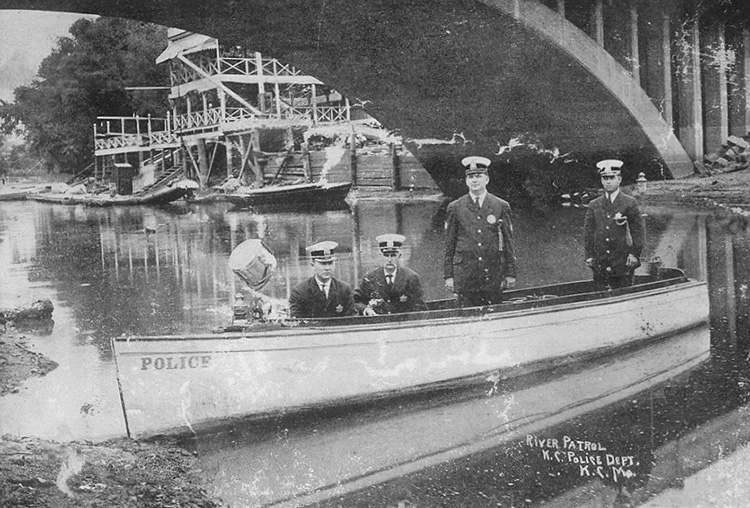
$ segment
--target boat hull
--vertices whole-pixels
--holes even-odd
[[[12,192],[0,192],[0,201],[21,201],[26,200],[29,193],[29,191],[14,191]]]
[[[322,184],[314,183],[302,184],[278,186],[270,186],[244,193],[234,193],[223,195],[223,200],[227,201],[239,208],[254,207],[333,207],[344,204],[351,187],[351,183]]]
[[[681,283],[641,291],[552,305],[463,315],[442,311],[426,312],[421,320],[387,321],[370,324],[363,318],[348,326],[296,326],[256,332],[177,337],[117,337],[113,341],[127,422],[131,435],[137,437],[159,433],[197,431],[237,417],[266,417],[299,410],[356,403],[425,391],[473,385],[489,391],[507,379],[644,345],[662,337],[706,324],[708,317],[708,295],[706,283],[686,280]]]
[[[49,203],[71,205],[82,205],[96,207],[150,205],[163,205],[191,195],[195,189],[190,185],[183,185],[181,181],[167,187],[161,187],[157,189],[131,195],[118,195],[114,196],[81,194],[49,193],[37,193],[28,195],[28,199]]]

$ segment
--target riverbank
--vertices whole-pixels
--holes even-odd
[[[142,443],[123,438],[95,444],[90,442],[58,442],[28,437],[4,435],[0,439],[0,498],[2,506],[51,508],[108,506],[109,507],[188,507],[213,508],[222,505],[208,495],[199,478],[194,456],[170,441]],[[26,337],[10,323],[0,324],[0,397],[23,390],[23,383],[28,378],[45,375],[57,367],[55,362],[32,350]]]

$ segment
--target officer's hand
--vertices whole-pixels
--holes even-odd
[[[593,258],[590,257],[585,260],[586,265],[589,267],[593,267]]]
[[[513,289],[515,286],[516,282],[516,278],[514,277],[505,277],[505,278],[502,284],[504,289]]]
[[[626,266],[630,268],[635,267],[638,265],[638,258],[633,255],[634,254],[629,254],[627,259],[626,262]]]
[[[449,291],[454,292],[454,279],[452,278],[448,278],[446,279],[445,280],[445,286]]]
[[[374,316],[378,314],[370,307],[368,306],[364,308],[363,313],[364,316]]]

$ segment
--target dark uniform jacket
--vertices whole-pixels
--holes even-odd
[[[444,263],[444,278],[454,278],[454,291],[459,294],[474,291],[501,291],[503,279],[507,276],[516,277],[515,257],[510,205],[505,201],[487,192],[480,210],[468,193],[448,205],[446,219],[446,247]]]
[[[328,299],[326,299],[325,293],[321,291],[314,276],[302,282],[293,288],[289,299],[291,317],[304,318],[338,317],[356,314],[353,299],[353,291],[350,285],[331,277]]]
[[[634,197],[627,195],[620,191],[612,204],[606,195],[598,197],[590,202],[585,218],[584,225],[585,259],[593,258],[593,270],[602,276],[622,276],[633,270],[626,267],[626,261],[629,253],[639,259],[643,248],[644,238],[644,231],[643,222],[637,201]],[[628,223],[632,240],[632,246],[628,246],[626,240],[627,227],[616,225],[614,218],[618,212],[628,218]]]
[[[390,289],[387,284],[384,269],[380,267],[366,273],[355,292],[354,297],[355,306],[360,314],[372,299],[378,300],[377,304],[372,307],[379,314],[389,314],[416,311],[425,309],[421,284],[417,273],[408,268],[398,267],[395,279]]]

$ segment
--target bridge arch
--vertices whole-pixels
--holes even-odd
[[[0,8],[64,11],[126,17],[176,27],[217,37],[224,43],[241,45],[287,62],[367,105],[367,111],[387,127],[401,132],[420,161],[450,195],[462,189],[459,160],[467,154],[495,155],[517,133],[534,133],[546,147],[568,153],[588,168],[599,158],[616,156],[624,159],[634,175],[643,170],[652,177],[668,170],[674,175],[692,174],[692,160],[632,74],[599,44],[548,6],[552,0],[246,0],[240,3],[233,0],[131,0],[124,2],[89,0],[0,0]],[[602,0],[575,0],[581,3],[601,4]]]
[[[590,72],[620,101],[638,123],[649,140],[656,148],[672,175],[677,176],[693,175],[693,162],[674,133],[652,101],[631,73],[616,61],[614,57],[593,39],[559,13],[534,0],[479,0],[501,10],[531,29],[537,31],[554,44],[561,48]]]

